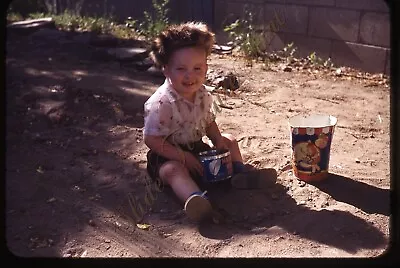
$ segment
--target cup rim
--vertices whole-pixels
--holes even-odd
[[[336,125],[337,123],[337,119],[335,116],[324,114],[312,114],[310,115],[296,115],[289,118],[288,123],[290,127],[295,128],[317,128],[332,127]],[[312,122],[314,121],[321,121],[319,122]]]
[[[230,151],[228,150],[223,150],[221,151],[214,149],[210,150],[208,150],[198,153],[200,160],[206,161],[209,160],[213,160],[222,158],[226,157],[230,155]],[[211,153],[213,155],[208,155]]]

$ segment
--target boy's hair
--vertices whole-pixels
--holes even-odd
[[[208,26],[201,22],[188,22],[177,25],[170,25],[156,37],[151,46],[151,51],[150,55],[158,68],[163,67],[168,64],[170,58],[173,52],[179,49],[187,47],[196,47],[203,48],[206,52],[207,56],[211,54],[212,48],[215,41],[215,34],[209,30]]]

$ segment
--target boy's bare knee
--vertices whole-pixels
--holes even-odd
[[[176,161],[169,161],[165,163],[160,167],[159,174],[160,178],[165,182],[169,182],[171,179],[172,178],[180,176],[187,173],[186,168],[180,163]]]

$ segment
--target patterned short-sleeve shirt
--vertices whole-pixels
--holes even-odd
[[[171,144],[186,144],[200,140],[206,133],[206,128],[214,121],[216,117],[213,97],[204,85],[196,92],[194,103],[189,102],[175,91],[167,78],[163,85],[159,87],[155,93],[144,103],[144,127],[143,131],[144,135],[165,136]]]

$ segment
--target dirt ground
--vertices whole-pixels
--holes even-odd
[[[249,67],[239,58],[214,54],[210,57],[210,74],[232,72],[238,77],[241,87],[230,95],[220,95],[226,107],[218,115],[217,121],[222,131],[234,134],[237,138],[246,163],[262,168],[274,168],[278,173],[278,179],[266,190],[240,190],[216,186],[208,189],[210,197],[223,218],[218,222],[195,225],[182,212],[182,207],[167,189],[157,193],[146,177],[146,147],[142,139],[143,116],[143,104],[163,81],[163,77],[147,72],[141,72],[114,62],[91,59],[88,47],[60,44],[56,42],[38,43],[26,36],[7,37],[6,72],[6,184],[5,191],[6,242],[9,252],[17,256],[32,257],[174,257],[374,257],[383,254],[389,247],[390,207],[390,89],[382,84],[349,77],[338,77],[294,69],[290,72],[284,72],[279,64],[271,64],[271,69],[266,72],[259,63]],[[335,116],[338,120],[332,142],[329,166],[330,176],[322,182],[309,184],[296,179],[290,167],[291,152],[288,119],[295,114],[321,113]],[[144,216],[140,222],[136,222],[129,200],[142,204]]]

